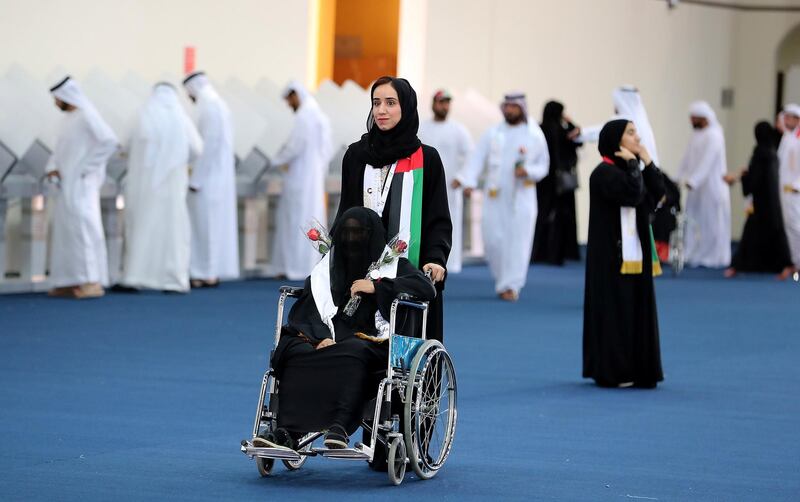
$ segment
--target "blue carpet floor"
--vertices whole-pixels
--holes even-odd
[[[725,282],[718,271],[688,270],[676,279],[668,274],[656,281],[666,381],[654,391],[600,389],[580,379],[583,266],[573,265],[563,268],[533,267],[519,304],[496,301],[486,267],[469,267],[449,281],[446,296],[446,339],[459,376],[459,424],[453,452],[441,474],[425,483],[409,475],[400,487],[389,486],[385,474],[369,471],[365,464],[311,458],[299,472],[288,472],[279,465],[273,478],[260,479],[254,463],[239,452],[239,441],[249,435],[275,318],[277,281],[241,281],[184,296],[110,294],[100,300],[77,302],[30,295],[0,297],[0,500],[330,500],[334,499],[451,500],[800,500],[800,326],[800,284],[747,275]]]

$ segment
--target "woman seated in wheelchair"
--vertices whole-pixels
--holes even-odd
[[[309,432],[326,431],[324,443],[327,448],[347,448],[351,434],[361,425],[365,403],[376,397],[379,380],[384,377],[387,364],[390,309],[393,301],[399,294],[405,293],[425,301],[433,300],[436,293],[431,281],[404,257],[395,258],[365,279],[371,265],[379,260],[387,247],[387,237],[380,217],[372,210],[360,206],[348,210],[335,222],[332,233],[332,250],[321,260],[305,283],[303,293],[290,310],[287,324],[283,326],[279,343],[272,358],[272,366],[279,381],[277,427],[273,433],[265,432],[253,441],[255,446],[294,449],[298,439]],[[343,311],[350,298],[356,295],[361,296],[361,303],[351,317]]]

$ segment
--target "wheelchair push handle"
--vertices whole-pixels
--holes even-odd
[[[396,300],[398,304],[407,307],[423,310],[427,308],[428,302],[422,300],[412,295],[405,293],[401,293],[397,295]]]
[[[289,297],[298,297],[302,295],[304,288],[300,287],[286,286],[282,286],[278,289],[281,294],[285,294]]]

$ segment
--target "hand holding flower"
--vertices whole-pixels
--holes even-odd
[[[378,280],[381,276],[379,271],[381,267],[392,263],[404,254],[408,248],[408,243],[396,236],[388,242],[387,247],[378,260],[371,264],[368,269],[364,280],[358,280],[354,282],[351,288],[351,297],[344,308],[343,313],[348,316],[352,316],[359,307],[361,299],[359,293],[364,293],[371,294],[375,292],[375,287],[370,279]]]

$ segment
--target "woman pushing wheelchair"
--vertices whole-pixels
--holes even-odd
[[[405,258],[397,255],[404,243],[395,241],[393,246],[387,246],[387,238],[380,218],[374,211],[361,207],[354,207],[344,212],[334,226],[331,249],[306,280],[302,294],[292,307],[272,359],[272,366],[280,383],[280,411],[275,431],[264,433],[253,441],[254,446],[294,449],[298,439],[309,432],[326,431],[324,443],[327,448],[347,448],[350,436],[361,424],[365,404],[373,398],[387,364],[390,309],[393,301],[403,292],[425,302],[433,300],[436,293],[431,281]],[[361,301],[350,316],[347,307],[351,309],[357,295]]]

